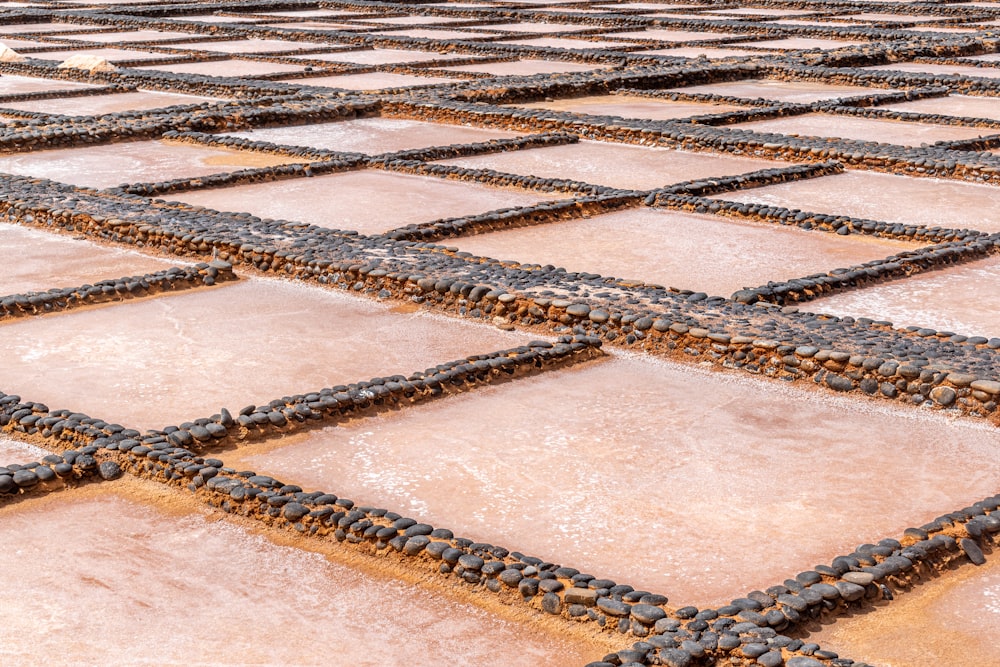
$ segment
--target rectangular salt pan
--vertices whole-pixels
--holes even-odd
[[[192,74],[222,77],[240,77],[289,72],[301,72],[305,70],[305,66],[296,65],[285,63],[276,63],[264,61],[234,60],[183,63],[146,67],[142,69],[181,74]]]
[[[290,79],[284,79],[283,83],[295,85],[346,89],[347,90],[378,90],[433,85],[445,83],[455,83],[459,80],[440,77],[390,73],[386,72],[371,72],[367,73]]]
[[[539,202],[567,198],[566,194],[537,192],[507,188],[494,188],[474,183],[372,170],[348,172],[321,176],[198,191],[168,196],[173,200],[220,210],[252,213],[256,216],[298,221],[333,229],[352,230],[364,234],[380,234],[405,225],[478,214],[497,209],[532,205]]]
[[[4,74],[0,79],[0,95],[9,95],[47,91],[76,90],[97,87],[92,85],[69,81],[46,79]]]
[[[0,554],[0,568],[9,576],[45,591],[44,595],[25,595],[21,586],[5,586],[0,594],[1,656],[17,661],[29,654],[44,655],[48,665],[127,664],[150,660],[160,664],[333,664],[380,665],[420,662],[526,667],[534,665],[578,666],[591,657],[583,645],[505,620],[466,603],[389,578],[380,578],[309,551],[277,544],[230,523],[212,520],[201,511],[153,502],[154,489],[137,498],[125,491],[101,493],[88,489],[54,496],[26,507],[8,508],[0,516],[4,534],[19,545]]]
[[[986,97],[955,95],[927,98],[906,102],[891,103],[880,107],[885,109],[913,113],[924,113],[1000,120],[1000,99],[992,97]]]
[[[488,327],[418,314],[399,313],[382,304],[322,289],[272,280],[248,280],[211,290],[196,290],[92,310],[77,310],[54,317],[16,321],[0,326],[0,346],[6,353],[0,372],[0,391],[18,394],[56,409],[65,408],[135,428],[158,428],[217,413],[224,406],[234,412],[246,405],[383,375],[411,373],[439,363],[525,344],[530,338]]]
[[[606,67],[602,65],[592,65],[570,62],[535,60],[527,60],[442,67],[446,70],[461,72],[476,72],[499,76],[525,76],[529,75],[594,71]]]
[[[153,30],[134,30],[132,31],[89,33],[85,32],[68,35],[63,39],[75,41],[105,42],[105,43],[158,41],[193,37],[191,33]]]
[[[712,216],[642,208],[576,220],[484,234],[450,241],[464,251],[493,258],[559,266],[573,272],[594,273],[725,296],[745,287],[755,287],[773,280],[786,280],[882,258],[917,246],[857,236],[846,237],[774,225],[734,221]]]
[[[981,78],[1000,78],[1000,68],[992,67],[981,67],[941,64],[913,63],[894,63],[889,65],[882,65],[862,68],[866,70],[877,70],[898,71],[914,73],[924,73],[934,75],[951,75]]]
[[[516,137],[519,133],[497,130],[391,118],[365,118],[354,120],[277,128],[268,128],[234,133],[230,135],[252,140],[299,146],[306,146],[338,151],[378,154],[425,147],[479,142]]]
[[[806,641],[819,643],[826,649],[872,664],[892,666],[945,665],[952,667],[977,667],[1000,664],[1000,644],[996,640],[1000,625],[1000,562],[995,554],[984,566],[978,568],[967,565],[957,571],[950,571],[924,582],[898,597],[892,603],[865,614],[843,618],[810,634]]]
[[[258,53],[303,50],[321,47],[328,44],[316,42],[307,42],[260,39],[246,39],[235,41],[195,42],[181,43],[171,43],[170,48],[204,51],[214,51],[228,53]]]
[[[787,165],[770,161],[704,153],[695,153],[597,142],[583,141],[576,144],[530,149],[497,154],[467,157],[446,160],[442,163],[472,168],[482,168],[546,178],[569,179],[617,188],[643,190],[663,187],[669,184],[712,176],[718,177]]]
[[[937,142],[972,139],[997,133],[995,129],[966,127],[950,125],[826,114],[804,114],[796,116],[735,124],[728,127],[759,132],[801,136],[831,137],[908,146],[930,145]]]
[[[211,148],[156,140],[78,148],[58,149],[0,156],[0,171],[10,173],[48,179],[85,187],[105,188],[127,183],[160,181],[235,171],[242,169],[301,162],[301,158],[289,158],[261,153]]]
[[[911,326],[928,327],[941,331],[950,331],[967,335],[1000,336],[1000,296],[994,286],[1000,282],[1000,260],[993,258],[916,275],[903,280],[889,282],[858,290],[843,292],[802,304],[800,309],[843,316],[866,317],[876,320],[889,320],[899,327]]]
[[[676,605],[724,602],[756,588],[763,589],[861,543],[899,534],[907,527],[995,492],[998,479],[993,463],[1000,436],[993,427],[834,397],[741,376],[714,373],[640,357],[623,356],[489,388],[409,410],[298,436],[265,448],[253,448],[236,464],[307,488],[332,492],[364,505],[387,506],[470,539],[492,543],[671,597]],[[878,512],[871,512],[871,489],[883,486],[890,469],[895,492],[881,497]],[[844,437],[845,433],[865,433],[865,438]]]
[[[35,112],[82,116],[157,109],[178,105],[192,105],[216,100],[206,97],[149,91],[135,92],[65,98],[54,98],[24,102],[3,103],[4,108]]]
[[[809,103],[817,101],[877,93],[890,92],[884,89],[867,88],[852,86],[803,81],[787,81],[760,79],[749,79],[741,81],[707,84],[670,89],[678,92],[691,93],[704,93],[753,99],[759,98],[790,103]]]
[[[895,223],[1000,232],[1000,188],[954,180],[908,177],[881,173],[848,171],[840,174],[717,195],[713,198],[797,209],[818,213],[844,215]]]
[[[0,264],[0,295],[9,295],[67,287],[74,287],[103,280],[139,275],[169,268],[177,263],[149,257],[136,252],[107,247],[88,241],[74,239],[66,236],[8,224],[0,224],[0,256],[17,259]]]
[[[26,54],[27,58],[34,59],[64,61],[74,57],[83,55],[97,57],[111,62],[141,60],[157,60],[178,58],[178,55],[147,51],[113,48],[92,48],[94,49],[79,50],[45,51]]]
[[[605,115],[639,119],[660,120],[669,120],[694,116],[729,112],[747,108],[738,105],[706,103],[698,102],[686,102],[627,95],[600,95],[513,105],[520,108],[541,109],[597,115]]]
[[[451,60],[467,57],[461,54],[445,54],[428,51],[413,51],[402,49],[377,49],[338,52],[319,54],[309,54],[301,58],[327,61],[371,65],[397,63],[406,63],[426,61]]]

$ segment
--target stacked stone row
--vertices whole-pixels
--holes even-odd
[[[31,292],[0,296],[0,320],[32,316],[69,310],[82,307],[151,296],[159,293],[186,290],[238,280],[229,262],[214,261],[182,267],[175,267],[151,273],[115,279],[108,279],[80,286],[52,289],[42,292]]]

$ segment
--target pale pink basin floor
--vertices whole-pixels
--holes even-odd
[[[817,393],[750,378],[712,372],[638,356],[624,356],[493,387],[416,408],[287,438],[264,449],[248,450],[237,465],[312,489],[335,493],[361,504],[390,507],[468,538],[492,543],[670,596],[675,605],[721,603],[755,588],[764,588],[866,542],[899,535],[906,528],[996,492],[998,475],[993,463],[1000,436],[991,426]],[[879,512],[869,512],[872,489],[883,487],[891,469],[895,492],[881,497]]]
[[[378,90],[390,88],[434,85],[444,83],[455,83],[459,80],[449,78],[380,72],[368,73],[285,79],[281,82],[293,85],[337,88],[352,90]]]
[[[797,116],[736,124],[728,127],[759,132],[806,136],[831,137],[909,146],[917,146],[943,141],[970,139],[997,133],[995,129],[966,127],[881,119],[821,114],[805,114]]]
[[[914,588],[890,604],[863,615],[842,619],[811,634],[808,640],[818,642],[826,649],[884,667],[933,667],[946,664],[953,667],[977,667],[1000,664],[1000,644],[995,639],[1000,628],[1000,560],[995,555],[987,564],[979,568],[967,567],[961,572],[952,572]]]
[[[511,105],[520,108],[541,109],[600,115],[611,115],[620,117],[656,120],[668,120],[693,116],[728,112],[746,108],[736,105],[664,100],[625,95],[599,95],[567,99]]]
[[[643,190],[663,187],[673,183],[712,176],[731,175],[787,165],[771,161],[729,156],[585,141],[575,144],[445,160],[441,163],[473,168],[482,168],[547,178],[566,178],[594,184],[618,188]]]
[[[168,199],[225,211],[248,212],[261,217],[299,221],[339,230],[353,230],[365,234],[379,234],[410,224],[483,213],[497,209],[532,205],[539,202],[567,198],[566,194],[497,188],[461,181],[370,170],[197,191],[168,195]]]
[[[67,98],[55,98],[22,102],[3,103],[2,107],[6,108],[37,112],[70,115],[96,115],[128,111],[137,111],[163,108],[168,106],[197,104],[209,101],[218,101],[205,97],[148,91],[135,92]]]
[[[204,147],[156,140],[78,148],[58,149],[0,156],[0,172],[4,172],[50,179],[85,187],[104,188],[127,183],[157,181],[235,171],[246,168],[303,161],[278,156]]]
[[[12,439],[4,435],[0,435],[0,466],[5,466],[8,464],[24,464],[32,462],[38,462],[50,452],[35,446]]]
[[[216,289],[193,291],[0,325],[0,349],[5,349],[5,360],[0,370],[0,390],[47,404],[52,409],[66,408],[136,428],[155,428],[211,415],[224,406],[234,412],[246,405],[383,375],[408,374],[441,363],[523,344],[532,338],[489,327],[424,315],[394,312],[387,305],[326,290],[273,280],[247,280]]]
[[[909,177],[871,172],[849,171],[842,174],[721,194],[714,198],[779,206],[819,213],[846,215],[889,222],[955,228],[968,228],[988,232],[1000,232],[1000,188],[952,180]]]
[[[773,280],[786,280],[878,259],[918,246],[854,235],[847,237],[780,226],[729,220],[713,216],[642,208],[571,221],[540,225],[455,239],[449,242],[472,254],[525,263],[553,264],[573,272],[588,272],[726,296],[745,287],[755,287]]]
[[[929,98],[907,102],[892,103],[879,107],[887,109],[905,112],[939,114],[943,115],[1000,119],[1000,99],[991,97],[951,95],[945,97]],[[997,131],[983,128],[982,132],[987,133]]]
[[[232,77],[250,76],[283,72],[304,72],[305,66],[259,61],[235,60],[219,61],[184,63],[143,67],[141,69],[182,74],[197,74],[209,76]]]
[[[151,504],[113,493],[28,506],[0,516],[3,532],[18,545],[0,554],[0,566],[13,583],[0,591],[0,655],[19,662],[29,653],[44,654],[46,664],[273,665],[279,664],[384,666],[413,664],[413,660],[499,666],[578,665],[591,658],[569,640],[560,640],[473,607],[395,580],[378,578],[307,551],[278,545],[227,522],[209,521],[203,513],[168,513]],[[25,595],[25,586],[46,591],[44,595]]]
[[[425,147],[479,142],[516,137],[518,133],[505,131],[411,120],[378,117],[344,121],[277,128],[267,128],[229,134],[253,140],[347,152],[362,152],[368,154],[378,154]]]
[[[912,326],[926,327],[968,335],[1000,336],[1000,292],[996,288],[1000,281],[1000,259],[991,258],[913,276],[905,280],[891,282],[829,296],[802,304],[800,309],[843,316],[866,317],[877,320],[889,320],[899,327]]]
[[[688,93],[707,93],[753,99],[760,98],[784,102],[807,103],[823,100],[874,93],[890,92],[885,89],[866,88],[853,86],[800,81],[787,81],[755,79],[741,81],[708,84],[672,89]]]
[[[54,288],[73,287],[102,280],[139,275],[165,269],[178,264],[142,255],[137,252],[102,246],[91,242],[29,228],[0,223],[0,256],[17,259],[0,264],[0,294],[7,295],[35,291],[44,291]]]
[[[1000,68],[990,67],[982,67],[936,64],[902,62],[885,65],[866,67],[862,69],[869,70],[885,70],[932,74],[937,75],[955,75],[971,77],[1000,78]]]

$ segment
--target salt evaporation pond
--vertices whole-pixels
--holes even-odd
[[[731,128],[764,133],[776,133],[790,135],[832,137],[863,141],[869,141],[909,146],[918,146],[942,141],[963,140],[994,134],[996,130],[991,129],[938,124],[822,114],[818,113],[735,124]]]
[[[309,178],[283,180],[168,195],[171,200],[225,211],[248,212],[257,216],[297,221],[334,229],[356,231],[363,234],[379,234],[410,224],[430,222],[437,219],[475,215],[498,209],[532,205],[540,202],[568,198],[566,193],[529,191],[512,188],[496,188],[468,182],[374,170],[360,170]],[[320,205],[335,192],[336,206]],[[377,200],[380,206],[373,210],[372,202]]]
[[[715,199],[763,204],[826,214],[846,215],[895,223],[1000,232],[1000,188],[953,180],[909,177],[871,172],[849,171],[839,174],[715,195]]]
[[[953,116],[980,118],[1000,119],[1000,99],[993,97],[979,97],[959,95],[949,95],[941,97],[933,97],[910,101],[893,103],[878,107],[891,110],[914,113],[939,114]],[[984,133],[995,132],[995,130],[983,128]]]
[[[0,434],[0,466],[4,466],[8,464],[24,464],[40,460],[50,452],[35,446],[12,439],[3,434]]]
[[[293,158],[263,153],[213,148],[158,140],[83,147],[46,150],[0,156],[0,172],[50,179],[74,185],[96,188],[114,187],[124,183],[151,182],[229,172],[243,169],[305,162],[303,158]]]
[[[790,81],[759,79],[745,80],[698,85],[672,89],[683,93],[704,93],[753,99],[760,98],[789,103],[808,103],[824,100],[878,93],[890,92],[890,90],[806,81]]]
[[[199,104],[218,100],[207,97],[150,91],[134,92],[47,99],[24,102],[10,102],[1,104],[4,108],[35,112],[81,116],[156,109],[177,105],[186,105]]]
[[[950,331],[970,336],[1000,337],[1000,293],[995,289],[1000,282],[1000,259],[992,258],[912,276],[904,281],[892,281],[857,290],[848,291],[814,300],[801,305],[800,309],[843,316],[866,317],[876,320],[889,320],[899,327],[914,326],[935,328],[940,331]]]
[[[670,120],[695,116],[730,112],[745,109],[746,107],[731,104],[667,100],[629,95],[597,95],[557,100],[518,104],[510,106],[521,108],[571,112],[584,114],[616,116],[625,118],[659,120]]]
[[[65,408],[136,428],[156,428],[209,415],[226,406],[234,413],[245,405],[380,376],[411,373],[444,362],[525,344],[533,338],[481,325],[423,314],[398,312],[386,305],[337,292],[275,280],[251,279],[210,290],[196,290],[95,309],[78,310],[51,317],[14,321],[0,326],[0,348],[5,350],[5,362],[0,368],[0,390],[15,389],[27,400],[43,402],[53,409]]]
[[[755,588],[763,589],[861,543],[899,535],[906,527],[939,514],[942,507],[961,507],[996,491],[999,476],[994,462],[1000,436],[991,426],[838,397],[641,357],[621,356],[473,392],[415,408],[305,434],[248,450],[238,465],[311,489],[334,493],[362,504],[390,507],[473,540],[489,542],[666,595],[680,604],[721,603]],[[885,485],[890,469],[894,493],[879,497],[878,511],[871,511],[871,489]]]
[[[810,634],[806,641],[818,642],[826,649],[883,667],[934,667],[947,664],[951,667],[977,667],[1000,664],[1000,644],[996,640],[1000,627],[1000,560],[994,556],[981,568],[967,567],[961,572],[950,572],[945,576],[922,583],[891,603],[864,614],[843,618]]]
[[[667,149],[652,148],[586,141],[574,144],[530,149],[444,160],[440,163],[472,168],[487,169],[546,178],[569,179],[617,188],[643,190],[663,187],[669,184],[712,176],[718,177],[789,165],[786,163],[707,153],[692,153]]]
[[[0,223],[0,256],[17,259],[0,264],[0,294],[5,295],[48,290],[59,287],[74,287],[103,280],[139,275],[163,270],[178,265],[177,261],[160,260],[132,251],[102,246],[92,242],[30,228]]]
[[[461,250],[498,259],[559,266],[573,272],[588,272],[726,296],[745,287],[755,287],[773,280],[789,279],[881,258],[918,247],[912,244],[853,235],[847,237],[795,228],[658,209],[640,208],[582,219],[507,230],[449,240]]]
[[[284,546],[176,501],[169,506],[128,491],[99,492],[88,489],[55,495],[0,512],[0,526],[13,547],[0,553],[0,568],[11,583],[0,590],[0,657],[20,662],[29,654],[43,657],[47,665],[112,664],[159,664],[330,665],[332,660],[341,665],[466,664],[502,666],[579,665],[594,657],[578,644],[501,618],[469,604],[395,580],[377,576],[302,549]],[[162,495],[148,490],[144,495],[160,500]]]
[[[483,142],[516,137],[520,133],[514,132],[402,119],[375,117],[335,122],[260,129],[231,133],[225,135],[281,144],[312,147],[337,151],[376,154],[434,146],[445,146],[454,144]]]

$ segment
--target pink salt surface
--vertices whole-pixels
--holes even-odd
[[[902,281],[894,281],[859,290],[846,292],[815,300],[803,305],[801,309],[817,312],[892,321],[898,327],[913,326],[928,327],[943,331],[950,331],[967,335],[1000,336],[1000,294],[992,287],[1000,282],[1000,259],[992,258],[914,276]]]
[[[79,40],[84,41],[108,43],[150,41],[189,38],[193,36],[191,33],[185,32],[149,30],[132,30],[134,31],[110,32],[98,32],[94,33],[84,32],[65,36],[64,39],[75,41]]]
[[[707,58],[722,58],[733,57],[762,56],[768,53],[767,51],[754,51],[742,49],[714,48],[698,47],[678,47],[680,48],[661,49],[633,52],[637,54],[658,55],[691,58],[698,58],[703,56]]]
[[[69,32],[93,30],[93,26],[67,23],[20,23],[16,24],[10,24],[0,25],[0,34],[29,33]]]
[[[687,31],[664,29],[648,29],[646,30],[625,32],[607,33],[608,37],[682,42],[695,41],[711,41],[740,36],[736,33]]]
[[[424,147],[478,142],[517,137],[520,133],[497,130],[402,119],[376,117],[336,122],[276,128],[267,128],[233,133],[229,135],[253,140],[300,146],[306,146],[338,151],[377,154]]]
[[[0,156],[0,172],[44,178],[80,186],[105,188],[127,183],[158,181],[228,172],[246,168],[298,162],[302,160],[245,151],[225,150],[156,140],[124,144],[120,143],[98,146],[49,150]]]
[[[457,39],[459,40],[490,36],[491,33],[469,31],[438,29],[420,29],[419,28],[399,31],[385,32],[374,32],[371,34],[386,37],[409,37],[435,39]]]
[[[463,251],[504,260],[561,266],[572,272],[595,273],[725,296],[745,287],[755,287],[773,280],[786,280],[885,257],[917,246],[857,236],[847,237],[780,226],[729,220],[713,216],[642,208],[606,214],[587,219],[522,228],[456,239],[454,243]]]
[[[226,16],[210,15],[198,15],[170,16],[170,20],[189,22],[222,23],[221,24],[231,23],[235,24],[242,23],[258,23],[267,20],[260,17]]]
[[[980,568],[968,567],[958,572],[951,572],[922,584],[889,603],[869,613],[840,619],[809,635],[808,640],[856,660],[887,667],[936,667],[943,664],[952,667],[977,667],[1000,664],[1000,644],[996,640],[1000,627],[1000,560],[995,556]]]
[[[50,452],[29,444],[24,443],[11,439],[4,435],[0,435],[0,466],[4,466],[8,464],[24,464],[39,461]]]
[[[0,43],[2,45],[15,50],[26,48],[48,47],[55,48],[63,45],[54,39],[51,41],[25,40],[14,38],[1,38]]]
[[[735,46],[743,46],[768,49],[835,49],[864,44],[867,43],[862,41],[852,41],[812,38],[806,38],[789,38],[732,44]]]
[[[913,23],[934,21],[936,17],[925,15],[911,15],[884,13],[863,12],[855,14],[827,17],[834,19],[841,19],[855,23],[881,22],[888,23]]]
[[[942,97],[927,98],[908,102],[897,102],[878,107],[903,112],[937,114],[957,116],[990,118],[1000,120],[1000,99],[989,97],[954,95]],[[984,130],[984,132],[990,132],[994,130]]]
[[[525,59],[525,60],[442,67],[446,70],[465,72],[479,72],[497,76],[526,75],[592,71],[607,68],[607,65]]]
[[[615,144],[583,141],[576,144],[530,149],[446,160],[442,163],[465,167],[482,168],[546,178],[562,178],[625,189],[652,189],[683,181],[713,176],[731,175],[786,165],[778,162],[703,153],[689,153],[680,151]]]
[[[169,195],[170,199],[219,210],[249,212],[256,216],[298,221],[329,228],[358,231],[363,234],[378,234],[409,224],[482,213],[496,209],[531,205],[539,202],[567,198],[567,194],[534,192],[509,188],[494,188],[467,182],[373,170],[348,172],[317,177],[261,183]],[[335,206],[317,204],[335,200]]]
[[[704,14],[709,15],[718,14],[722,15],[745,16],[800,16],[815,13],[811,10],[778,9],[774,8],[731,8],[729,9],[710,9],[705,11]]]
[[[625,95],[599,95],[546,102],[539,102],[515,105],[522,108],[542,109],[599,115],[609,115],[630,118],[657,120],[666,120],[733,111],[745,108],[737,105],[676,101]]]
[[[270,23],[262,24],[270,27],[296,29],[299,30],[358,30],[360,26],[357,24],[311,21],[306,22],[292,22]]]
[[[0,78],[0,94],[5,95],[46,91],[69,90],[76,90],[96,87],[92,85],[69,81],[46,79],[3,74]]]
[[[569,32],[579,32],[589,30],[593,30],[599,26],[584,24],[546,23],[521,22],[517,23],[488,24],[476,26],[478,29],[504,31],[523,33],[546,33]]]
[[[860,68],[864,70],[879,70],[898,71],[918,73],[926,73],[936,75],[955,75],[968,77],[991,78],[1000,78],[1000,68],[992,67],[982,67],[904,62]]]
[[[137,428],[156,428],[212,414],[224,406],[235,412],[242,406],[379,376],[410,373],[443,362],[521,345],[531,339],[524,335],[418,313],[402,314],[383,304],[322,289],[271,280],[247,280],[213,290],[190,291],[96,309],[67,312],[56,317],[16,321],[0,326],[0,344],[6,355],[0,370],[0,389],[19,393],[54,409],[64,407]]]
[[[112,62],[134,60],[167,59],[180,57],[177,55],[138,50],[111,48],[95,48],[83,50],[59,50],[27,53],[23,55],[28,58],[60,61],[64,61],[70,58],[83,55],[97,57]]]
[[[271,12],[254,12],[258,16],[271,16],[301,18],[346,18],[367,16],[365,13],[340,10],[318,9],[316,10],[273,11]]]
[[[295,41],[256,39],[251,38],[242,40],[205,42],[171,43],[170,48],[195,50],[200,51],[214,51],[228,53],[258,53],[301,50],[322,47],[325,43]]]
[[[862,543],[900,534],[907,527],[996,492],[998,474],[993,463],[1000,436],[993,427],[884,405],[841,398],[761,380],[624,354],[607,360],[488,388],[408,410],[288,438],[287,445],[250,449],[237,465],[305,487],[335,493],[364,505],[387,506],[475,541],[485,541],[670,596],[675,605],[720,603],[743,591],[770,586]],[[886,470],[892,470],[894,492],[881,498],[878,512],[870,511],[871,489],[885,487]]]
[[[599,40],[590,41],[583,39],[578,39],[559,37],[550,37],[546,38],[518,39],[508,39],[496,40],[496,44],[507,44],[553,48],[576,49],[616,49],[632,45],[632,42]]]
[[[240,60],[230,60],[203,62],[184,63],[143,67],[143,69],[181,74],[197,74],[209,76],[228,77],[237,77],[289,72],[301,72],[305,70],[305,66],[260,61]]]
[[[339,52],[320,54],[310,54],[300,57],[308,59],[371,65],[395,63],[405,63],[425,61],[452,60],[467,57],[462,54],[445,54],[427,51],[414,51],[399,49],[376,49]]]
[[[7,295],[36,291],[45,291],[53,288],[72,287],[103,280],[143,274],[166,269],[177,264],[129,251],[97,245],[88,241],[79,240],[30,228],[1,224],[0,229],[0,256],[17,259],[0,264],[0,294]]]
[[[397,88],[432,85],[444,83],[456,83],[457,80],[448,78],[383,72],[370,72],[368,73],[286,79],[282,82],[294,85],[336,88],[351,90],[379,90],[391,88]]]
[[[943,141],[975,138],[996,133],[993,129],[890,120],[815,113],[776,119],[735,124],[729,127],[757,132],[775,133],[790,135],[832,137],[909,146],[917,146]]]
[[[791,183],[787,183],[722,194],[714,198],[735,201],[759,203],[819,213],[845,215],[897,223],[955,228],[969,228],[991,233],[1000,232],[1000,188],[944,179],[916,178],[870,172],[849,172]]]
[[[981,61],[988,62],[996,62],[1000,61],[1000,53],[989,53],[976,56],[968,56],[968,59]]]
[[[227,522],[211,521],[201,512],[181,513],[159,509],[156,505],[112,492],[27,507],[0,516],[4,534],[18,545],[2,552],[0,566],[11,579],[45,591],[45,595],[25,595],[23,586],[7,585],[0,594],[0,656],[19,662],[28,654],[44,655],[47,665],[103,664],[246,665],[352,665],[459,664],[527,667],[533,665],[581,665],[590,657],[577,645],[500,618],[475,607],[389,578],[379,578],[306,551],[279,545]]]
[[[890,92],[886,89],[869,88],[804,81],[786,81],[762,79],[748,79],[743,81],[727,82],[700,85],[671,89],[686,93],[707,93],[753,99],[760,98],[784,102],[803,103],[875,93]]]
[[[155,109],[176,105],[188,105],[217,100],[198,96],[150,91],[135,92],[79,97],[54,98],[21,102],[2,103],[3,108],[46,113],[72,115],[80,116]]]
[[[469,21],[469,18],[461,17],[451,17],[427,15],[425,16],[409,16],[382,18],[370,18],[363,16],[356,16],[355,19],[365,23],[380,24],[403,25],[443,24],[465,22]]]

